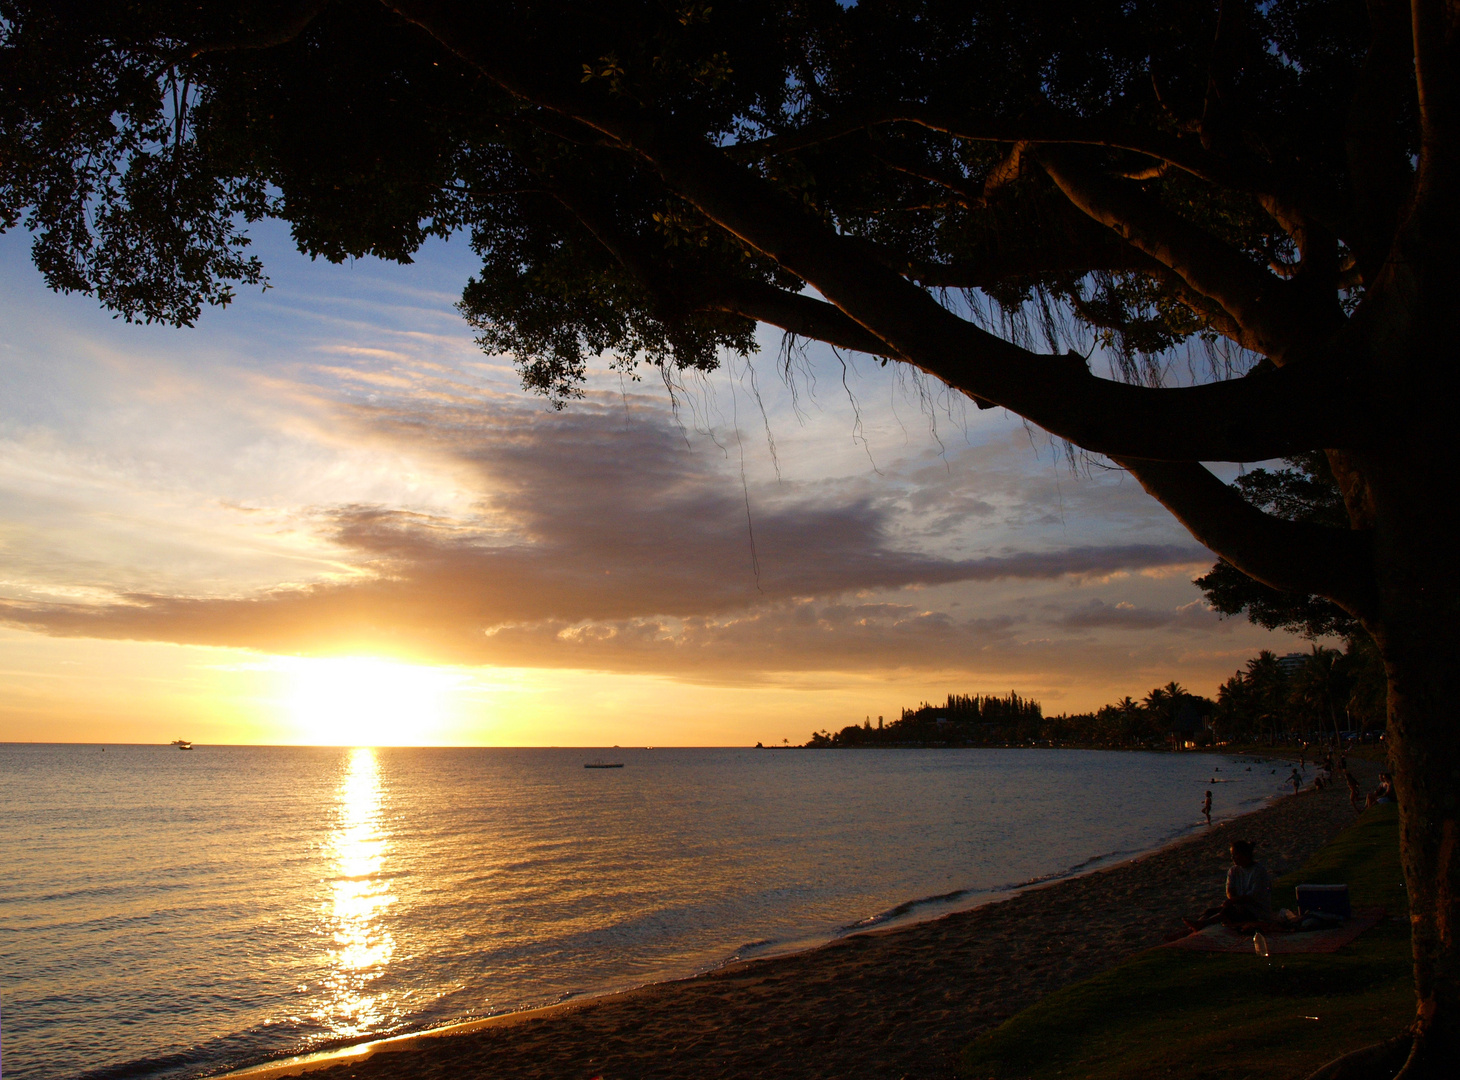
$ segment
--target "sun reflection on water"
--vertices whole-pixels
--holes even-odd
[[[394,953],[394,939],[383,917],[394,898],[383,870],[390,843],[382,825],[383,793],[375,750],[367,747],[350,750],[344,776],[337,791],[336,824],[329,842],[333,874],[328,916],[332,945],[329,955],[330,969],[325,982],[326,998],[320,1019],[332,1032],[346,1037],[377,1029],[384,1014],[383,994],[369,992],[372,983],[384,973]]]

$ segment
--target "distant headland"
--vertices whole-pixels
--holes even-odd
[[[1215,700],[1191,693],[1174,681],[1152,689],[1139,701],[1129,696],[1092,712],[1045,716],[1040,702],[1012,692],[1006,695],[950,694],[942,704],[921,703],[887,724],[881,716],[834,731],[815,731],[803,748],[816,749],[879,747],[987,747],[1052,746],[1109,749],[1191,749],[1234,742],[1291,743],[1301,739],[1362,738],[1382,731],[1385,723],[1383,669],[1367,640],[1353,639],[1345,652],[1315,645],[1310,652],[1278,656],[1265,649],[1221,685]]]

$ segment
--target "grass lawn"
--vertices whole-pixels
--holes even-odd
[[[1390,917],[1335,954],[1258,957],[1154,948],[1101,975],[1051,995],[964,1048],[961,1073],[966,1079],[1084,1077],[1118,1080],[1178,1076],[1195,1080],[1290,1080],[1305,1076],[1339,1054],[1400,1034],[1414,1012],[1407,913],[1399,861],[1396,807],[1374,806],[1297,872],[1279,880],[1274,891],[1274,906],[1295,906],[1293,888],[1298,883],[1348,883],[1354,906],[1384,905]]]

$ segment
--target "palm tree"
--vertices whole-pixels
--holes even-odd
[[[1373,727],[1384,728],[1387,718],[1387,681],[1382,658],[1371,637],[1362,633],[1349,639],[1342,663],[1345,683],[1350,687],[1344,710],[1351,720],[1357,720],[1361,730],[1366,731]]]
[[[1340,665],[1341,654],[1336,650],[1315,645],[1310,656],[1292,678],[1289,695],[1292,704],[1320,727],[1327,726],[1332,727],[1336,746],[1341,739],[1338,721],[1338,704],[1345,696]]]
[[[1188,692],[1173,680],[1164,687],[1155,688],[1149,692],[1142,703],[1153,733],[1163,738],[1168,736],[1175,726],[1177,712],[1183,700],[1189,696]]]
[[[1224,739],[1238,738],[1249,733],[1257,721],[1257,709],[1252,685],[1244,672],[1238,671],[1219,687],[1217,699],[1217,722],[1219,726],[1219,735]]]
[[[1247,680],[1252,690],[1256,717],[1262,726],[1270,731],[1270,744],[1276,742],[1278,733],[1287,715],[1287,692],[1286,677],[1275,653],[1269,650],[1263,650],[1247,663]]]

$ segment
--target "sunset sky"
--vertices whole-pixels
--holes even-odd
[[[274,288],[248,292],[192,329],[126,326],[83,297],[50,294],[29,262],[26,235],[0,237],[0,368],[0,741],[609,745],[719,745],[790,741],[958,691],[1027,693],[1053,712],[1089,708],[1173,679],[1206,694],[1259,647],[1290,651],[1307,643],[1212,615],[1191,581],[1212,559],[1127,476],[1070,464],[1045,436],[1000,410],[980,412],[934,385],[869,360],[812,348],[782,375],[778,331],[763,331],[761,354],[669,393],[651,368],[639,384],[598,372],[584,399],[559,412],[520,389],[510,361],[482,354],[453,305],[475,262],[465,242],[433,243],[413,266],[313,263],[294,253],[284,229],[254,230]]]

